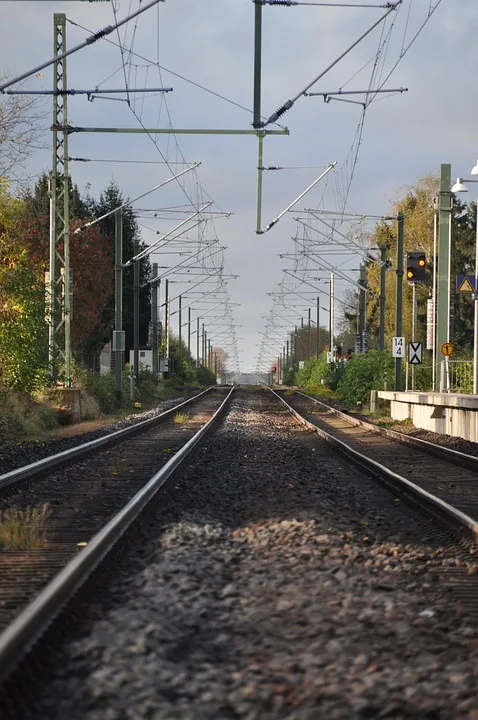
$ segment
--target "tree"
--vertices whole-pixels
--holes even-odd
[[[427,301],[432,293],[434,218],[433,199],[439,194],[439,178],[434,176],[425,176],[392,203],[390,215],[397,216],[400,211],[404,214],[404,237],[405,251],[423,251],[428,260],[429,281],[416,285],[417,305],[417,335],[414,340],[425,342],[427,325]],[[473,329],[473,308],[469,296],[454,293],[454,282],[457,274],[474,274],[476,207],[474,203],[463,204],[455,196],[452,215],[451,302],[451,338],[458,349],[468,354],[472,345]],[[388,348],[395,331],[397,223],[381,222],[365,237],[369,247],[385,246],[390,262],[390,267],[386,274],[386,300],[385,333]],[[367,303],[367,327],[370,339],[370,348],[378,347],[379,320],[380,266],[375,262],[367,261],[367,286],[374,294]],[[411,340],[412,308],[412,286],[405,279],[403,283],[403,335]],[[351,332],[356,318],[349,314],[346,318]]]
[[[22,233],[26,212],[25,202],[13,197],[0,187],[0,381],[8,387],[15,387],[30,391],[40,385],[45,376],[48,360],[48,338],[44,312],[45,306],[45,290],[36,268],[32,266],[28,252],[23,241]]]
[[[139,345],[147,345],[151,306],[151,292],[149,282],[151,278],[151,268],[149,260],[146,255],[140,262]],[[129,352],[133,347],[133,292],[134,268],[132,264],[123,271],[123,328],[125,332],[125,341],[126,357],[129,358]],[[138,252],[146,247],[140,240],[140,232],[138,223],[132,208],[126,206],[123,210],[123,263],[127,262]],[[90,346],[84,349],[97,354],[110,338],[114,322],[114,293],[111,293],[103,308],[100,324],[97,329],[96,337],[92,336]],[[97,218],[122,205],[127,201],[123,196],[118,186],[112,182],[98,200],[91,200],[88,206],[89,214]],[[99,223],[102,233],[109,238],[110,246],[110,254],[114,267],[115,215],[111,214]]]
[[[114,259],[111,248],[112,240],[103,234],[98,224],[76,234],[75,229],[85,224],[85,219],[88,215],[88,209],[81,199],[77,187],[70,184],[70,206],[73,214],[70,220],[70,266],[72,274],[72,302],[71,335],[73,352],[78,359],[83,361],[88,360],[89,349],[93,346],[99,355],[104,344],[104,332],[98,332],[101,322],[103,311],[111,296],[114,285]],[[49,269],[49,210],[48,177],[42,175],[33,190],[25,194],[26,215],[22,226],[21,241],[27,252],[30,267],[36,270],[39,280],[44,283],[44,273]],[[58,255],[63,256],[63,246],[61,242],[57,246]]]
[[[44,100],[25,95],[8,95],[2,94],[0,98],[0,178],[8,178],[12,180],[20,180],[25,169],[24,164],[34,149],[44,146],[40,139],[45,130],[44,123],[46,116],[46,106]],[[0,82],[5,80],[8,76],[4,75],[0,78]]]

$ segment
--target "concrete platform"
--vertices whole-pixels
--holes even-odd
[[[478,442],[478,396],[461,394],[443,393],[379,391],[378,395],[379,399],[390,401],[390,411],[392,419],[401,420],[410,419],[416,427],[434,432],[462,438],[474,442]]]

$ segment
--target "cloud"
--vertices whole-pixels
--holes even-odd
[[[464,175],[476,160],[478,144],[476,132],[477,100],[472,79],[478,75],[474,33],[478,22],[477,0],[461,0],[459,4],[442,2],[417,41],[385,83],[386,76],[426,16],[429,2],[406,3],[312,88],[318,92],[375,87],[409,87],[409,92],[389,99],[379,95],[367,112],[358,160],[349,196],[349,206],[358,212],[384,213],[397,188],[412,184],[427,172],[438,172],[441,162],[451,162]],[[120,32],[137,55],[125,56],[130,86],[174,86],[166,105],[161,97],[135,97],[131,104],[146,127],[213,128],[250,129],[252,120],[253,88],[253,4],[244,0],[169,0]],[[297,230],[291,213],[266,235],[256,235],[257,140],[251,136],[153,135],[162,154],[171,160],[202,161],[198,179],[220,208],[237,214],[214,224],[222,244],[229,246],[224,256],[227,268],[241,277],[228,283],[231,299],[243,304],[233,312],[240,328],[243,369],[251,369],[272,299],[267,295],[280,283],[285,262],[277,256],[287,251]],[[263,8],[263,57],[262,114],[268,116],[324,70],[385,11],[373,8]],[[290,136],[265,138],[264,165],[311,166],[338,160],[337,169],[296,207],[339,208],[352,165],[350,156],[362,110],[361,105],[302,97],[279,121],[290,128]],[[82,42],[88,34],[113,22],[110,3],[2,1],[2,25],[0,29],[1,68],[17,74],[53,56],[52,12],[62,12],[87,30],[67,24],[68,47]],[[71,162],[72,177],[81,189],[91,182],[91,194],[98,195],[113,178],[125,194],[134,197],[172,174],[165,165]],[[114,87],[124,85],[120,49],[103,39],[68,59],[68,84],[75,88]],[[74,133],[70,137],[70,156],[92,158],[162,160],[151,138],[143,135]],[[322,171],[313,167],[264,173],[262,223],[270,221]],[[75,97],[69,100],[69,120],[73,125],[141,127],[125,102]],[[184,192],[173,184],[149,197],[147,205],[161,207],[188,202]],[[248,108],[243,110],[166,72],[158,73],[157,59],[160,64]],[[52,68],[42,70],[43,77],[26,81],[27,88],[51,87]],[[30,165],[33,172],[49,168],[50,151],[35,154]],[[184,186],[190,196],[198,191],[192,175]],[[122,17],[129,11],[130,3],[123,2],[117,13]],[[154,238],[155,228],[168,225],[165,219],[144,236]],[[116,32],[108,37],[116,44]]]

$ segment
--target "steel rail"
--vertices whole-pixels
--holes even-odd
[[[95,535],[86,547],[72,560],[66,566],[14,620],[0,636],[0,683],[10,674],[46,628],[67,602],[111,551],[117,542],[172,474],[188,457],[198,443],[222,416],[235,387],[233,387],[209,421],[168,461],[107,525]]]
[[[115,444],[120,440],[130,435],[141,431],[163,419],[185,406],[193,402],[215,388],[211,387],[192,397],[182,402],[170,409],[154,417],[134,424],[129,427],[118,430],[103,437],[82,444],[1,475],[0,476],[0,490],[22,480],[29,479],[43,472],[57,467],[88,454],[102,447]]]
[[[439,518],[458,532],[474,542],[478,542],[478,521],[462,512],[448,503],[418,486],[406,478],[392,471],[383,465],[352,448],[347,444],[308,421],[293,408],[279,395],[273,390],[269,388],[272,393],[282,402],[298,421],[316,433],[323,439],[333,446],[343,455],[357,465],[377,478],[396,493],[405,497],[416,507],[422,510],[425,509],[434,516]]]
[[[298,394],[321,406],[351,425],[358,426],[375,433],[402,443],[407,443],[420,449],[432,455],[451,462],[455,460],[462,466],[478,472],[478,457],[450,448],[443,447],[429,441],[407,435],[387,428],[383,428],[363,420],[356,418],[328,405],[327,404],[300,391],[294,391]]]

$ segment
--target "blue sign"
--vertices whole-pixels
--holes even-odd
[[[456,292],[461,293],[475,293],[475,276],[462,274],[458,274],[456,278]]]

